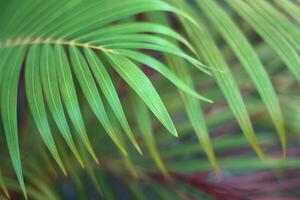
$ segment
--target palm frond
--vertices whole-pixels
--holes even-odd
[[[137,93],[145,102],[150,109],[174,136],[178,134],[165,107],[151,82],[138,67],[129,58],[140,60],[148,56],[135,50],[146,49],[170,53],[185,58],[199,68],[205,70],[202,64],[185,53],[166,39],[138,32],[156,32],[183,42],[191,49],[191,45],[179,35],[165,26],[143,23],[137,29],[138,23],[133,23],[114,25],[109,24],[125,17],[144,12],[157,11],[166,11],[177,12],[175,8],[162,1],[138,1],[130,0],[114,4],[110,1],[92,1],[88,3],[79,1],[58,1],[45,3],[41,1],[23,2],[13,15],[7,14],[3,16],[3,27],[6,31],[1,33],[1,75],[2,82],[1,97],[1,113],[9,149],[19,179],[25,192],[24,183],[21,172],[21,164],[18,146],[16,109],[17,93],[22,62],[26,59],[25,71],[26,95],[33,118],[45,143],[60,167],[66,173],[65,169],[58,152],[52,135],[47,117],[46,104],[59,130],[79,162],[83,167],[83,162],[74,143],[64,110],[64,105],[82,141],[97,162],[97,159],[89,141],[82,119],[73,80],[69,66],[70,65],[86,99],[102,125],[115,143],[123,153],[127,154],[124,145],[115,133],[113,126],[108,118],[98,90],[98,85],[115,113],[122,127],[136,148],[141,152],[127,121],[118,96],[111,79],[104,66],[95,51],[101,52],[119,74]],[[149,57],[150,61],[156,69],[170,79],[177,87],[203,100],[210,101],[199,95],[192,89],[186,85],[161,63],[154,58]],[[123,49],[134,49],[127,52]],[[28,47],[30,53],[26,53]],[[70,47],[65,50],[64,46]],[[70,56],[69,60],[66,54]],[[14,59],[17,54],[18,58]]]
[[[75,195],[82,199],[91,199],[93,192],[106,199],[134,198],[141,199],[193,199],[215,197],[242,198],[244,193],[254,198],[260,198],[260,194],[252,194],[238,183],[242,183],[262,193],[261,188],[242,182],[249,179],[247,173],[260,173],[271,179],[281,179],[291,191],[300,179],[296,176],[290,180],[290,174],[297,174],[298,160],[299,118],[298,99],[300,34],[299,25],[300,8],[299,1],[230,0],[226,1],[208,0],[71,0],[52,0],[0,1],[0,96],[1,130],[7,141],[0,140],[1,153],[6,151],[2,144],[7,144],[10,159],[4,153],[0,154],[1,170],[10,169],[11,162],[19,183],[12,179],[10,172],[0,173],[0,199],[11,196],[8,192],[17,191],[32,199],[56,199],[67,198],[62,190],[56,190],[66,182],[70,183]],[[252,180],[259,186],[268,186],[266,190],[275,195],[278,185],[255,176]],[[218,173],[223,172],[224,180],[217,182],[217,176],[208,172],[212,168]],[[248,148],[250,144],[260,159]],[[35,127],[41,136],[36,138]],[[68,180],[59,172],[68,175]],[[51,154],[56,163],[49,159]],[[173,93],[177,87],[179,94]],[[295,77],[289,75],[289,70]],[[282,160],[280,154],[287,160]],[[123,191],[120,197],[119,189]]]

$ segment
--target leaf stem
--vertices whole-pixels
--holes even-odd
[[[112,49],[106,48],[102,46],[98,46],[87,43],[84,43],[78,42],[74,40],[66,40],[59,38],[60,39],[47,38],[38,37],[34,38],[23,38],[11,39],[3,41],[0,41],[0,48],[8,48],[14,46],[30,45],[37,44],[54,44],[61,45],[76,46],[90,48],[112,53],[117,53]]]

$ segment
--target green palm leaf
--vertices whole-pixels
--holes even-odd
[[[267,157],[263,162],[251,155],[240,158],[234,155],[224,156],[223,151],[241,148],[249,143],[261,159],[264,155],[262,147],[269,153],[278,150],[272,132],[275,126],[284,157],[288,151],[288,139],[293,136],[293,147],[297,148],[298,118],[296,80],[300,80],[299,1],[229,0],[224,2],[213,0],[193,0],[189,1],[167,0],[60,0],[44,1],[40,0],[12,1],[0,0],[0,100],[1,132],[6,139],[9,156],[0,154],[1,164],[9,170],[10,161],[20,184],[0,174],[0,186],[5,196],[14,191],[23,192],[24,196],[35,199],[59,199],[62,192],[56,189],[67,181],[75,182],[72,186],[78,198],[93,198],[85,183],[92,183],[101,197],[119,199],[114,183],[116,177],[122,184],[122,189],[131,191],[136,198],[147,199],[146,189],[155,198],[202,198],[202,194],[196,192],[187,183],[181,184],[176,174],[167,170],[179,170],[192,172],[214,168],[217,173],[222,168],[255,170],[293,168],[299,164],[299,159],[294,158],[283,161]],[[57,172],[45,149],[48,149],[61,171],[68,174],[68,180]],[[282,67],[283,62],[297,79],[292,80]],[[156,182],[163,176],[168,180],[177,179],[168,184]],[[223,136],[224,133],[234,134],[240,132],[239,127],[245,136]],[[140,155],[144,142],[149,154]],[[178,94],[174,92],[174,85],[178,90],[182,101],[177,100]],[[33,127],[37,127],[40,137],[36,137]],[[143,181],[143,188],[138,185],[138,179]],[[263,101],[256,98],[256,90]],[[151,119],[150,110],[157,119]],[[162,175],[155,172],[155,165]],[[204,151],[199,152],[199,143]],[[253,84],[248,84],[248,76]],[[205,97],[197,91],[205,92]],[[5,171],[5,176],[13,174]],[[175,140],[172,135],[181,137]],[[238,128],[232,130],[232,124]],[[1,143],[1,152],[5,152]],[[211,103],[202,103],[198,100]]]
[[[30,50],[28,56],[26,64],[25,76],[26,82],[25,81],[26,91],[26,95],[28,100],[28,104],[34,120],[43,140],[56,161],[64,173],[66,175],[66,171],[63,165],[60,157],[57,150],[49,125],[45,108],[42,88],[42,84],[40,76],[40,59],[41,61],[40,52],[40,46],[33,46]]]
[[[212,103],[212,101],[196,93],[195,90],[190,87],[179,78],[165,65],[152,57],[146,55],[138,52],[136,52],[129,50],[118,50],[118,53],[129,58],[138,62],[146,65],[157,71],[164,76],[171,82],[176,86],[186,93],[201,100],[206,101]]]
[[[70,147],[78,161],[82,164],[81,158],[73,141],[64,111],[63,104],[82,141],[94,159],[97,160],[96,156],[88,139],[81,115],[67,56],[62,46],[70,46],[71,66],[82,89],[92,109],[103,126],[123,153],[127,152],[114,133],[114,129],[108,119],[92,74],[94,75],[123,128],[138,150],[138,145],[134,138],[113,85],[100,60],[91,49],[106,52],[115,52],[111,48],[117,48],[121,51],[131,47],[137,50],[143,48],[158,51],[164,51],[187,59],[203,71],[207,72],[204,66],[196,60],[186,54],[175,45],[162,38],[145,34],[137,34],[143,32],[156,32],[180,41],[193,51],[190,44],[181,36],[165,26],[147,23],[130,23],[106,28],[99,30],[99,28],[128,16],[144,12],[161,10],[175,12],[193,21],[188,16],[162,1],[143,0],[142,4],[134,0],[129,0],[113,5],[108,1],[92,1],[88,4],[78,1],[62,1],[52,2],[32,1],[22,2],[11,18],[7,12],[3,14],[2,22],[5,22],[5,32],[1,31],[0,42],[1,58],[0,71],[6,70],[5,65],[13,65],[9,56],[16,53],[8,51],[9,47],[20,46],[30,46],[25,68],[26,95],[31,113],[43,140],[60,167],[66,173],[55,145],[48,122],[45,106],[44,96],[52,116],[60,131]],[[8,101],[4,97],[7,93],[14,94],[14,101],[16,101],[17,77],[19,71],[11,70],[11,77],[13,81],[12,86],[5,84],[5,88],[1,89],[2,105],[1,113],[7,135],[15,134],[14,139],[9,139],[9,148],[14,152],[12,156],[20,182],[24,185],[22,180],[21,167],[16,136],[17,131],[15,126],[7,124],[6,120],[16,120],[16,116],[12,116],[7,113],[11,106],[4,102]],[[150,108],[161,121],[173,134],[177,133],[171,120],[154,87],[147,92],[138,90],[136,83],[129,83],[146,102]],[[185,85],[162,64],[150,59],[156,69],[167,77],[179,87],[190,94],[204,100],[210,101],[199,95]],[[143,78],[138,81],[144,84],[145,79],[147,83],[145,87],[152,86],[147,77],[129,60],[112,54],[108,57],[117,63],[114,67],[123,73],[120,61],[125,60],[128,66],[134,66],[133,71]],[[85,53],[90,66],[89,67],[82,54],[76,47],[86,47]],[[19,55],[18,68],[20,69],[23,58]],[[123,78],[130,82],[131,76],[123,74]],[[2,81],[8,81],[6,76],[1,76]],[[52,50],[51,44],[56,44],[55,51]],[[133,51],[135,57],[139,57],[138,52]],[[165,43],[164,47],[156,44]],[[42,48],[38,46],[42,44],[46,45]],[[114,34],[107,35],[112,30]],[[149,93],[152,97],[146,97]],[[127,44],[123,41],[131,42]],[[126,32],[122,31],[125,27]],[[124,36],[119,37],[120,33]]]
[[[56,65],[57,69],[57,74],[58,80],[60,87],[60,93],[62,97],[62,101],[64,102],[66,109],[75,128],[81,140],[84,144],[90,154],[98,164],[98,160],[87,135],[87,133],[80,110],[75,87],[73,80],[69,63],[67,56],[64,50],[61,46],[57,45],[55,47],[55,52],[57,63]]]
[[[175,127],[162,101],[158,94],[154,88],[151,82],[139,68],[132,62],[126,58],[121,56],[107,53],[106,55],[109,59],[111,63],[114,68],[118,73],[127,83],[141,98],[145,102],[149,108],[153,113],[161,122],[174,136],[178,135]]]
[[[137,150],[141,153],[141,151],[138,145],[130,128],[126,118],[117,93],[111,79],[110,79],[109,75],[104,66],[98,58],[94,52],[86,48],[85,51],[85,55],[96,78],[106,98],[114,112],[124,130],[134,145]]]
[[[70,53],[72,65],[78,81],[86,98],[95,114],[112,139],[123,153],[126,155],[127,154],[125,149],[124,148],[124,144],[122,144],[120,139],[119,139],[115,133],[114,129],[111,124],[108,118],[104,107],[100,96],[95,82],[93,78],[93,76],[85,59],[79,50],[75,47],[70,47]]]
[[[49,47],[49,45],[42,46],[41,55],[41,59],[40,70],[42,86],[44,95],[48,105],[50,111],[59,129],[74,155],[81,165],[83,166],[82,158],[81,158],[72,138],[70,130],[66,120],[63,108],[59,91],[57,76],[55,65],[55,59],[52,47]]]

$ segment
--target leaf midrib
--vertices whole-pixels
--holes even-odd
[[[0,41],[0,49],[12,47],[17,46],[29,45],[38,44],[50,44],[63,45],[72,46],[85,47],[87,48],[99,50],[112,53],[116,53],[113,49],[109,48],[99,45],[93,45],[88,43],[78,42],[74,40],[66,40],[59,38],[58,39],[54,38],[48,38],[36,37],[32,38],[31,37],[27,38],[21,38],[9,39],[4,41]]]

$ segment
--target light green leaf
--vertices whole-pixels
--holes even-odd
[[[76,47],[70,46],[70,53],[72,65],[74,71],[78,81],[87,100],[93,111],[109,135],[122,152],[126,155],[127,154],[123,144],[122,144],[120,139],[119,139],[115,133],[115,131],[110,122],[108,118],[104,107],[100,96],[95,82],[93,76],[85,59],[81,53]]]
[[[89,41],[90,44],[95,45],[107,45],[116,43],[129,42],[139,42],[147,44],[152,44],[164,46],[166,48],[175,49],[173,50],[181,51],[180,48],[175,45],[169,41],[160,37],[151,35],[149,34],[127,34],[129,35],[124,35],[108,36],[99,38]]]
[[[44,45],[41,50],[41,55],[40,74],[42,85],[44,95],[50,111],[63,137],[67,143],[75,157],[83,168],[83,165],[82,159],[75,145],[66,119],[61,100],[58,83],[57,76],[55,59],[52,47],[48,45]]]
[[[139,146],[130,128],[125,115],[121,104],[115,88],[109,75],[105,68],[105,67],[95,53],[91,50],[85,47],[84,52],[86,57],[94,75],[106,98],[116,116],[125,132],[137,150],[141,153],[140,147]]]
[[[154,44],[149,44],[138,42],[121,42],[119,43],[105,45],[102,46],[108,48],[116,49],[116,51],[119,49],[143,49],[157,51],[170,54],[173,55],[184,58],[200,70],[205,73],[209,75],[211,74],[207,68],[209,68],[201,63],[197,60],[188,55],[182,51],[178,49],[170,48]]]
[[[300,23],[300,9],[296,2],[283,0],[274,0],[274,2],[280,6],[282,8],[290,15],[299,23]]]
[[[194,51],[193,48],[186,39],[168,27],[159,24],[144,22],[135,23],[137,22],[131,22],[133,23],[119,24],[115,25],[106,27],[102,29],[97,30],[90,33],[85,34],[77,38],[76,41],[90,41],[94,39],[95,38],[101,38],[107,36],[111,36],[117,33],[119,35],[124,35],[136,33],[149,33],[147,32],[154,33],[164,35],[170,37],[179,41],[186,45],[191,51]]]
[[[160,97],[153,86],[151,82],[143,72],[132,62],[126,58],[122,56],[110,53],[104,54],[108,57],[113,67],[118,73],[127,83],[141,98],[146,104],[149,108],[164,126],[175,136],[177,136],[177,132],[173,123]]]
[[[68,59],[66,54],[62,46],[56,44],[55,49],[55,56],[57,61],[56,65],[58,82],[60,86],[60,93],[62,97],[62,100],[64,104],[72,122],[81,140],[84,144],[90,154],[98,164],[98,160],[93,149],[89,139],[87,133],[83,120],[80,109],[77,97],[75,86],[73,80],[71,71]]]
[[[42,85],[41,81],[40,72],[41,59],[40,54],[41,48],[35,45],[30,48],[29,53],[27,57],[25,73],[25,84],[26,94],[30,111],[31,111],[33,119],[42,138],[47,147],[51,153],[64,174],[67,174],[64,166],[58,153],[49,125],[45,109],[44,100],[42,89]]]
[[[185,83],[165,65],[156,59],[152,57],[145,54],[134,51],[128,50],[116,50],[119,54],[127,57],[138,62],[146,65],[157,71],[164,76],[176,86],[183,91],[188,94],[194,97],[204,101],[212,103],[212,101],[200,95],[193,89]]]

